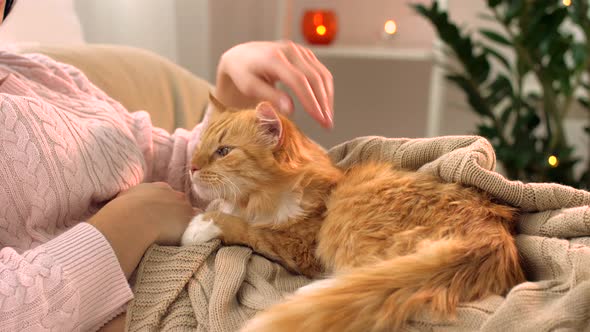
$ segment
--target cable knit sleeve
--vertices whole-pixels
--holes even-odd
[[[165,130],[152,126],[147,112],[140,111],[131,113],[128,113],[127,123],[143,153],[146,164],[146,176],[145,181],[150,182],[159,181],[168,182],[174,189],[191,194],[191,187],[188,173],[193,152],[200,138],[200,136],[209,118],[210,110],[208,109],[204,118],[203,122],[196,126],[190,131],[181,128],[174,131],[171,135]]]
[[[70,331],[74,330],[89,331],[96,329],[124,310],[124,305],[131,299],[133,295],[112,249],[102,234],[89,224],[82,223],[50,241],[31,250],[18,254],[14,249],[6,247],[0,250],[0,331]]]
[[[70,65],[56,62],[43,55],[36,54],[28,56],[36,60],[50,70],[54,80],[59,80],[63,82],[69,87],[70,93],[83,94],[92,98],[109,104],[125,122],[130,132],[135,139],[136,146],[141,150],[144,158],[144,182],[162,181],[169,183],[174,189],[190,194],[190,183],[187,175],[191,156],[200,136],[203,126],[209,116],[210,110],[206,110],[205,121],[191,130],[177,129],[171,134],[165,130],[152,125],[149,113],[142,111],[129,112],[120,103],[113,99],[89,81],[87,77],[78,69]]]
[[[188,164],[189,143],[191,139],[199,130],[200,126],[195,127],[192,132],[184,129],[177,129],[173,134],[169,134],[166,130],[152,126],[149,114],[143,111],[137,111],[127,115],[127,123],[143,155],[145,162],[144,182],[151,182],[161,181],[169,183],[176,190],[185,192],[189,189],[187,184],[188,178],[186,175]]]
[[[110,102],[79,73],[69,67],[61,67],[44,57],[29,57],[0,52],[0,331],[93,331],[126,309],[125,305],[132,297],[131,290],[113,250],[102,234],[89,224],[79,222],[89,218],[120,192],[140,183],[145,177],[146,164],[142,151],[147,147],[139,146],[122,114],[126,112],[120,105]]]

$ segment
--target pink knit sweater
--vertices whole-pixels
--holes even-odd
[[[68,65],[58,63],[42,55],[23,56],[0,52],[0,331],[46,331],[95,330],[125,309],[125,305],[133,296],[115,255],[108,242],[95,228],[84,222],[119,192],[142,182],[166,181],[179,191],[189,192],[183,170],[188,160],[189,146],[196,142],[199,125],[192,132],[178,130],[172,135],[151,125],[149,115],[144,112],[129,113],[118,103],[90,83],[80,71]]]

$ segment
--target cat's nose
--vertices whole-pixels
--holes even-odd
[[[191,165],[191,173],[192,173],[196,172],[200,170],[200,169],[201,168],[196,165]]]

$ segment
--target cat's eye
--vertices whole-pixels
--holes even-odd
[[[223,147],[218,148],[215,153],[219,156],[222,157],[226,156],[232,149],[232,148],[227,146],[223,146]]]

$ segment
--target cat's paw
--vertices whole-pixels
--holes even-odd
[[[185,246],[189,245],[202,244],[207,242],[217,237],[222,234],[221,229],[214,223],[212,219],[206,218],[204,214],[199,214],[193,218],[184,233],[181,240],[181,245]]]

